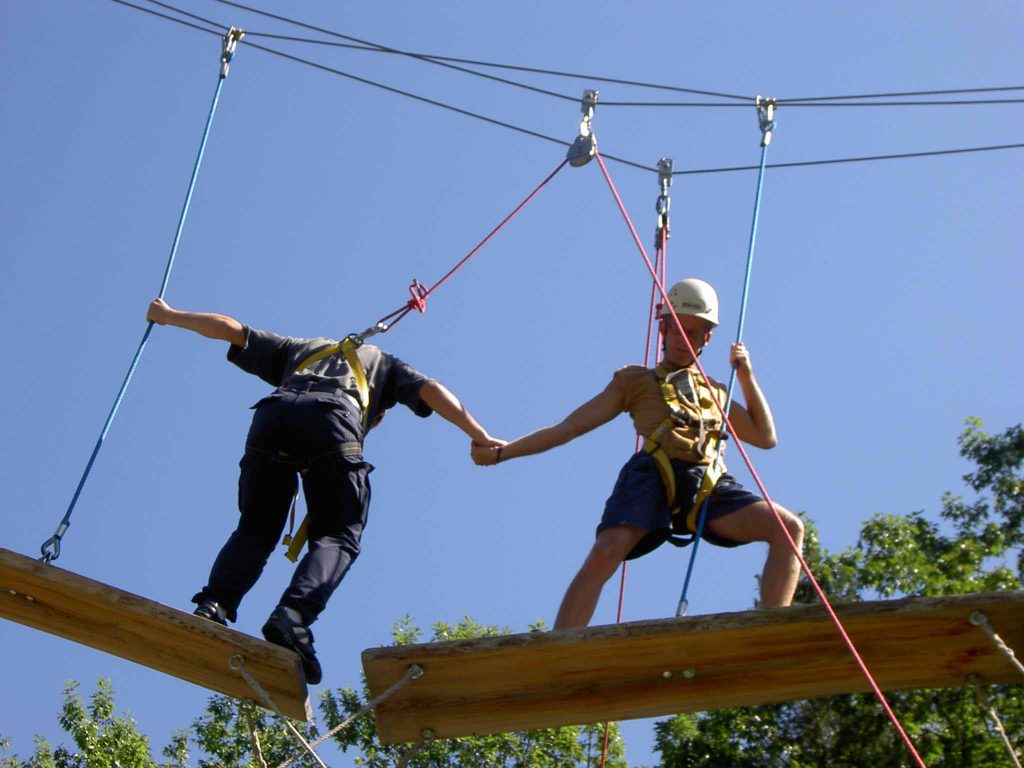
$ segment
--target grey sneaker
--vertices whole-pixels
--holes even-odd
[[[226,612],[217,602],[210,600],[203,600],[193,612],[194,616],[195,615],[222,625],[227,627]]]
[[[277,606],[262,628],[262,633],[268,642],[293,650],[300,656],[307,683],[315,685],[322,681],[322,669],[316,657],[313,645],[313,636],[311,630],[302,624],[301,617],[297,611],[283,606]]]

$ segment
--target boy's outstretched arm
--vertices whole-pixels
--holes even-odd
[[[504,445],[505,441],[493,438],[487,432],[475,419],[454,394],[436,380],[430,380],[422,385],[419,393],[421,400],[438,414],[467,434],[475,444],[488,447]]]
[[[773,417],[767,401],[753,373],[750,355],[743,343],[732,345],[731,360],[736,369],[737,377],[743,391],[746,407],[740,405],[734,401],[730,408],[729,417],[739,439],[757,447],[768,449],[775,447],[778,442]]]
[[[204,313],[175,310],[160,297],[151,302],[147,314],[147,320],[159,325],[170,325],[186,329],[212,339],[223,340],[240,347],[246,346],[246,337],[243,325],[238,321],[227,316],[214,313]]]
[[[625,395],[615,379],[601,393],[575,410],[559,424],[546,427],[501,446],[490,448],[474,445],[471,450],[472,459],[479,465],[488,466],[512,458],[539,453],[564,444],[608,422],[625,409]]]

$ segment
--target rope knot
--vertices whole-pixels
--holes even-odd
[[[407,303],[408,308],[417,310],[421,313],[425,313],[426,307],[426,299],[429,294],[429,290],[414,279],[409,287],[409,291],[411,298]]]

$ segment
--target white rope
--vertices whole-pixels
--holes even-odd
[[[967,680],[972,686],[976,694],[980,706],[988,715],[993,722],[996,730],[999,734],[1014,764],[1015,768],[1022,768],[1018,754],[1007,734],[997,711],[980,684],[980,678],[976,675],[970,675]]]
[[[339,732],[347,727],[353,722],[375,708],[382,702],[413,680],[420,677],[425,673],[419,665],[414,664],[409,666],[404,676],[398,681],[326,733],[311,743],[312,748],[318,747]],[[277,768],[286,768],[294,762],[294,757],[280,764]]]
[[[246,670],[244,657],[240,655],[233,655],[229,661],[229,666],[238,671],[250,686],[259,696],[267,707],[273,711],[284,723],[295,738],[310,755],[321,768],[327,768],[326,764],[322,761],[313,748],[291,722],[278,708],[269,695],[252,675]]]
[[[429,729],[424,729],[421,733],[420,739],[404,753],[396,764],[395,768],[406,768],[410,760],[415,756],[426,746],[434,740],[434,732]]]
[[[980,628],[988,635],[995,645],[999,648],[1022,675],[1024,675],[1024,666],[1016,657],[1013,650],[1006,644],[992,628],[989,624],[986,615],[980,611],[974,611],[970,616],[970,623]]]
[[[247,722],[254,755],[258,764],[259,768],[268,768],[267,764],[263,756],[257,729],[253,718],[251,702],[250,704],[243,705],[245,717]]]

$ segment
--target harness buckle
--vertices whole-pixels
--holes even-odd
[[[579,125],[579,133],[567,151],[566,158],[572,167],[580,167],[588,163],[594,156],[596,152],[596,137],[594,136],[591,123],[599,96],[599,92],[595,90],[585,89],[581,101],[581,110],[583,117]]]

